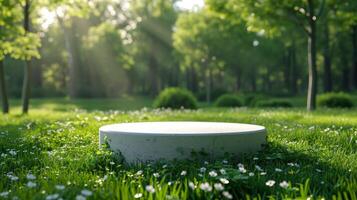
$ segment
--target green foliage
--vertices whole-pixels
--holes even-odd
[[[182,108],[189,109],[196,109],[197,107],[197,101],[193,94],[189,91],[185,89],[179,88],[166,88],[166,89],[162,91],[156,99],[154,103],[154,107],[161,108],[167,108],[178,109]]]
[[[234,94],[224,94],[217,99],[215,103],[215,106],[220,107],[238,107],[242,106],[242,103],[238,96]]]
[[[266,101],[258,101],[256,104],[257,107],[263,107],[280,108],[288,108],[293,107],[291,103],[289,101],[279,100],[268,100]]]
[[[320,95],[319,95],[317,100],[318,106],[324,107],[335,108],[349,108],[353,107],[353,102],[350,95],[349,95],[345,93],[328,93]]]

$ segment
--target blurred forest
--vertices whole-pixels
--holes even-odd
[[[180,8],[177,0],[0,0],[0,81],[4,108],[5,98],[22,98],[25,105],[30,97],[111,98],[127,95],[155,96],[163,89],[170,86],[184,87],[192,91],[199,100],[210,102],[221,94],[229,92],[252,93],[264,93],[279,96],[307,95],[307,109],[314,110],[316,94],[331,91],[343,91],[350,92],[357,89],[357,0],[206,0],[203,7],[196,6],[191,9]]]

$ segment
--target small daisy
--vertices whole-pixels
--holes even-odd
[[[152,185],[148,185],[145,187],[146,191],[148,191],[150,193],[155,193],[155,189]]]
[[[32,174],[27,174],[26,178],[29,180],[35,180],[36,178],[37,177]]]
[[[93,194],[92,191],[85,189],[84,188],[81,192],[82,195],[85,196],[91,196]]]
[[[224,169],[220,169],[220,173],[223,175],[227,173],[226,172]]]
[[[271,187],[275,185],[275,181],[273,180],[268,180],[266,183],[267,186]]]
[[[251,172],[247,175],[252,176],[254,176],[254,174],[255,173]]]
[[[188,185],[193,191],[196,187],[194,183],[193,182],[189,182]]]
[[[141,193],[136,193],[134,196],[134,198],[138,199],[136,198],[140,198],[144,195]]]
[[[283,170],[279,168],[275,168],[275,172],[282,172]]]
[[[207,170],[205,169],[207,168],[203,167],[201,169],[200,167],[200,172],[203,173]]]
[[[137,171],[136,175],[140,176],[141,174],[142,176],[143,172],[144,171],[141,170]]]
[[[77,195],[76,198],[76,200],[86,200],[86,197],[81,195]]]
[[[6,192],[1,192],[0,195],[0,197],[2,197],[6,198],[8,196],[9,192],[4,191]]]
[[[255,168],[259,171],[263,171],[263,170],[260,166],[256,165],[255,164]]]
[[[110,165],[114,165],[116,163],[112,161],[111,160]]]
[[[229,184],[229,180],[225,178],[221,178],[219,179],[221,183],[225,184]]]
[[[29,181],[26,185],[27,187],[32,188],[36,187],[37,185],[37,184],[31,181]]]
[[[210,186],[210,184],[206,182],[205,183],[201,183],[200,185],[200,189],[206,192],[208,192],[212,191],[212,186]]]
[[[233,197],[228,191],[224,191],[223,193],[222,191],[223,196],[228,199],[233,199]]]
[[[180,174],[182,176],[183,176],[187,175],[187,171],[183,170]]]
[[[228,164],[228,161],[227,160],[223,160],[222,163],[224,164]]]
[[[159,173],[153,173],[153,176],[157,178],[160,176]]]
[[[289,184],[287,181],[281,181],[283,182],[279,183],[279,186],[285,189],[288,188]]]
[[[58,190],[64,190],[65,188],[65,186],[63,185],[57,185],[54,187]]]
[[[209,174],[211,177],[216,177],[218,174],[214,171],[210,171]]]
[[[46,200],[53,200],[58,199],[59,195],[60,194],[55,193],[57,194],[54,194],[46,196]]]
[[[224,190],[224,186],[220,183],[215,183],[214,186],[215,190],[219,191],[223,191]]]

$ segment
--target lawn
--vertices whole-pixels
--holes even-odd
[[[35,100],[29,115],[25,116],[18,115],[18,102],[15,102],[14,114],[6,116],[0,114],[0,199],[83,199],[220,199],[229,198],[238,199],[267,198],[278,199],[295,198],[356,199],[357,191],[357,110],[328,109],[307,113],[303,108],[283,109],[255,109],[241,108],[233,109],[205,108],[195,111],[181,110],[177,111],[144,109],[134,110],[144,106],[149,106],[151,101],[146,99],[121,100],[82,100],[74,101],[54,99],[52,100]],[[189,161],[184,161],[131,166],[119,162],[110,151],[98,149],[98,128],[105,124],[123,122],[146,121],[162,121],[164,120],[187,120],[253,123],[266,126],[268,133],[268,144],[263,151],[253,155],[245,155],[238,158],[228,158],[216,161],[193,159]],[[109,110],[109,108],[121,110]]]

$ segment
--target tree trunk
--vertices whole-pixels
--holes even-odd
[[[292,94],[295,95],[298,93],[297,84],[298,74],[297,70],[296,53],[296,47],[294,41],[291,48],[291,87],[290,89]]]
[[[291,58],[292,56],[291,47],[288,47],[287,49],[287,53],[283,55],[283,59],[282,59],[285,66],[284,75],[284,80],[285,86],[287,91],[289,92],[291,79]]]
[[[212,82],[212,73],[210,68],[209,68],[206,73],[206,101],[209,105],[211,102],[211,98]]]
[[[308,78],[308,84],[307,105],[307,110],[310,111],[315,110],[316,106],[317,83],[317,76],[316,55],[316,17],[314,13],[314,7],[313,0],[308,0],[309,16],[309,29],[310,31],[308,35],[308,69],[309,73]]]
[[[341,89],[344,91],[350,91],[350,71],[348,59],[347,55],[347,51],[346,47],[344,43],[344,40],[340,40],[339,43],[340,53],[341,51],[340,60],[341,69],[342,67],[341,74]]]
[[[354,74],[353,75],[353,80],[354,88],[357,89],[357,25],[354,25],[352,28],[352,44],[353,50],[352,54],[353,52],[352,58]]]
[[[149,92],[151,96],[154,96],[158,94],[159,87],[158,78],[158,72],[156,59],[154,55],[150,55],[149,62],[149,70],[150,70],[149,74],[150,86],[150,90]]]
[[[31,62],[30,60],[25,62],[24,75],[24,79],[22,91],[22,106],[23,104],[22,110],[23,114],[27,114],[28,112],[29,106],[29,102],[31,91],[31,71],[32,65],[31,67]]]
[[[236,89],[235,87],[237,93],[240,89],[241,87],[241,72],[238,68],[238,70],[236,70]]]
[[[0,60],[0,93],[2,101],[2,110],[4,114],[10,113],[9,112],[9,108],[8,97],[6,87],[5,75],[4,71],[4,67],[3,60]]]
[[[330,40],[328,22],[326,21],[324,25],[325,26],[324,35],[324,47],[323,51],[324,63],[324,91],[327,92],[331,92],[332,90],[332,78],[331,61],[330,44]]]
[[[22,113],[24,114],[28,114],[30,96],[31,90],[30,86],[31,82],[31,60],[27,60],[25,61],[24,72],[24,76],[22,92]],[[24,11],[24,27],[25,33],[29,33],[30,31],[30,0],[26,0],[25,2]]]

